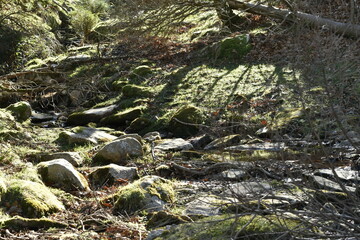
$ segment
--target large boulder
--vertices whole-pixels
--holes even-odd
[[[198,128],[197,124],[202,124],[205,120],[205,116],[203,112],[200,108],[190,105],[186,106],[184,106],[177,110],[172,117],[169,124],[169,130],[173,133],[175,137],[181,137],[185,138],[194,135],[198,132],[199,128]]]
[[[144,153],[142,147],[141,143],[136,139],[132,137],[126,137],[121,139],[115,140],[107,144],[101,149],[96,154],[94,157],[94,161],[97,162],[113,163],[123,165],[127,163],[129,159],[143,156]]]
[[[37,165],[38,172],[41,176],[44,182],[49,185],[58,187],[67,191],[78,190],[82,191],[86,191],[90,190],[88,183],[85,177],[74,168],[67,160],[63,159],[57,159],[49,161],[42,162]]]
[[[22,122],[30,118],[32,114],[32,109],[29,103],[24,101],[9,105],[6,109],[6,110],[10,111],[17,121]]]
[[[99,108],[90,109],[85,111],[72,113],[68,118],[67,120],[67,124],[72,125],[85,125],[91,122],[97,123],[98,122],[103,118],[104,118],[112,114],[116,111],[117,105],[110,105],[110,106]]]
[[[147,176],[138,180],[131,184],[121,188],[119,190],[110,200],[115,201],[114,210],[115,212],[122,213],[126,212],[131,213],[137,211],[145,210],[150,212],[153,211],[160,211],[165,209],[166,204],[173,203],[175,200],[175,194],[172,183],[170,181],[157,176]]]
[[[30,181],[22,180],[17,180],[9,181],[6,193],[4,194],[2,199],[2,203],[9,214],[13,215],[17,214],[26,217],[41,217],[56,212],[61,211],[65,209],[63,205],[49,189],[45,185],[38,183]]]
[[[132,181],[137,178],[138,178],[137,168],[135,167],[129,167],[121,166],[114,164],[109,164],[109,165],[98,167],[92,172],[90,173],[88,177],[92,185],[96,186],[97,187],[105,185],[112,185],[118,180]]]

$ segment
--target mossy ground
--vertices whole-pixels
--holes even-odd
[[[225,215],[221,216],[209,217],[190,224],[181,224],[166,231],[159,237],[155,240],[171,240],[173,239],[186,240],[190,239],[195,240],[212,240],[229,239],[235,236],[244,238],[245,239],[277,239],[281,236],[291,236],[286,234],[289,230],[296,229],[304,229],[303,225],[300,221],[296,220],[287,219],[271,215],[265,216],[246,215],[237,217],[232,215]]]

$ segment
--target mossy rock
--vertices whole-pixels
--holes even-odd
[[[60,228],[66,228],[68,225],[57,221],[46,218],[32,218],[32,219],[20,217],[21,216],[15,216],[15,217],[1,221],[0,222],[1,228],[10,229],[17,231],[25,229],[37,230],[39,229]]]
[[[243,216],[227,215],[222,215],[220,216],[208,217],[193,223],[187,223],[175,226],[163,232],[159,237],[155,238],[157,240],[189,240],[187,239],[196,240],[211,240],[232,239],[236,234],[238,239],[257,240],[261,239],[265,240],[272,239],[291,239],[291,230],[296,229],[298,233],[302,229],[307,232],[312,231],[308,227],[302,226],[302,224],[299,220],[289,219],[273,215],[261,216],[247,215]]]
[[[131,75],[130,73],[130,78],[144,78],[153,73],[153,69],[149,66],[145,65],[140,65],[142,66],[139,66],[132,70]]]
[[[119,78],[121,79],[116,80],[111,84],[112,90],[117,91],[121,91],[124,86],[130,83],[129,82],[129,81],[123,78]]]
[[[193,125],[196,124],[202,124],[205,120],[205,115],[201,109],[191,105],[187,105],[182,107],[176,111],[174,115],[171,118],[169,125],[169,130],[173,133],[175,137],[182,137],[184,138],[195,135],[198,131],[200,129],[196,126]]]
[[[17,121],[21,122],[25,121],[31,117],[32,111],[31,107],[29,103],[24,101],[22,101],[14,104],[12,104],[5,109],[9,111],[10,111]]]
[[[115,212],[124,213],[133,213],[136,211],[140,211],[144,210],[151,211],[156,211],[163,210],[163,205],[167,203],[171,203],[175,202],[175,193],[173,187],[173,185],[170,181],[157,176],[147,176],[138,180],[131,184],[121,188],[111,199],[115,201],[114,210]]]
[[[166,211],[160,211],[158,212],[150,213],[148,217],[149,219],[149,221],[147,223],[147,227],[150,228],[155,228],[162,227],[167,225],[178,224],[189,222],[192,222],[191,218],[184,216],[176,214]]]
[[[127,98],[140,98],[149,97],[153,95],[153,93],[151,89],[147,87],[140,86],[131,84],[127,84],[129,85],[125,85],[122,89],[123,96]]]
[[[41,217],[56,212],[61,211],[65,209],[63,205],[49,189],[44,185],[39,183],[23,180],[14,180],[9,183],[8,188],[1,201],[4,206],[10,211],[10,210],[23,216],[32,218],[35,217]]]
[[[113,115],[103,118],[101,121],[102,124],[107,125],[121,126],[126,124],[141,116],[143,112],[144,108],[145,107],[134,107],[136,108],[132,108],[121,111]]]
[[[237,59],[241,58],[247,54],[251,49],[251,45],[249,43],[248,35],[243,34],[233,37],[231,37],[223,39],[220,43],[216,44],[214,48],[214,57],[217,59],[233,58]]]
[[[24,131],[20,124],[16,121],[13,115],[8,111],[4,109],[0,109],[0,141],[5,141],[11,139],[22,139],[26,138]]]
[[[128,128],[126,129],[128,133],[129,132],[138,132],[149,126],[151,123],[152,122],[148,119],[143,117],[139,117],[139,118],[134,119],[130,124]]]

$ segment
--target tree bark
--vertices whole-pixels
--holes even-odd
[[[328,29],[329,30],[341,35],[348,36],[346,37],[360,38],[360,25],[345,23],[338,22],[330,19],[323,18],[319,16],[309,14],[300,12],[293,12],[288,10],[276,8],[258,4],[255,4],[233,0],[228,1],[230,8],[237,10],[242,10],[254,14],[262,15],[273,18],[280,19],[284,21],[291,22],[298,22],[307,24],[310,26]]]

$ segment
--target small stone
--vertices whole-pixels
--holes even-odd
[[[156,146],[155,149],[163,151],[175,151],[188,150],[193,149],[193,146],[187,141],[181,138],[177,138],[175,139],[171,139],[165,140]]]
[[[146,133],[143,137],[143,139],[149,142],[152,142],[156,140],[161,140],[161,136],[159,132],[155,131],[154,132],[150,132]]]
[[[96,169],[88,175],[89,179],[92,184],[96,186],[111,185],[115,183],[115,181],[119,179],[127,181],[132,181],[137,178],[138,178],[137,169],[136,167],[127,167],[121,166],[114,164],[110,164],[108,165],[96,168]]]

